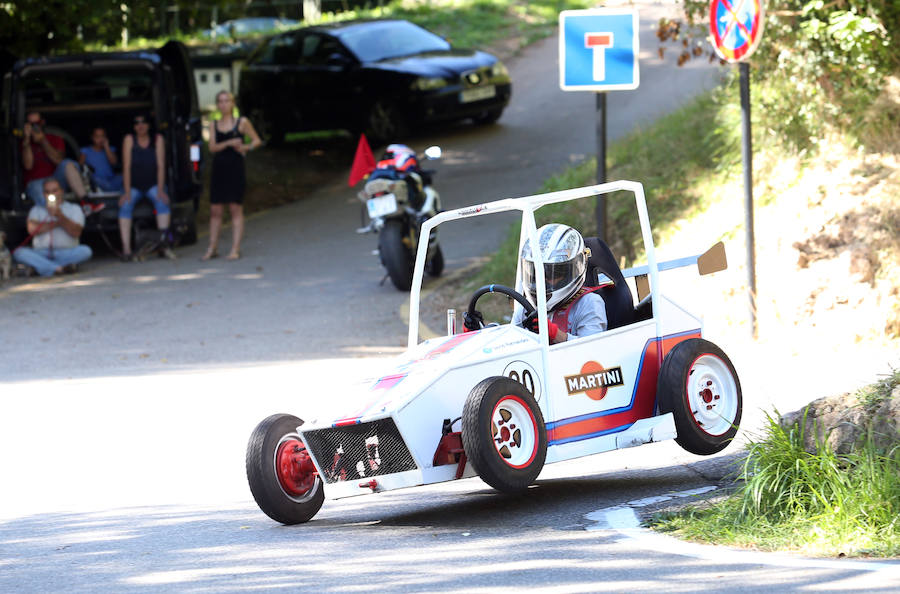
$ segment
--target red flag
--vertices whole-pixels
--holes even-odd
[[[352,187],[375,169],[375,158],[364,134],[361,134],[351,170],[348,181],[348,185]]]

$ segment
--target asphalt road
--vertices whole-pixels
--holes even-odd
[[[548,467],[526,498],[496,495],[477,479],[327,503],[311,524],[292,528],[280,527],[261,514],[250,499],[243,472],[243,451],[252,426],[272,412],[312,413],[350,378],[378,367],[379,357],[401,351],[407,327],[400,313],[403,296],[381,280],[373,236],[357,236],[358,205],[342,174],[289,206],[250,219],[243,260],[199,262],[203,245],[180,250],[180,260],[125,264],[101,259],[75,276],[13,284],[0,290],[0,477],[0,592],[164,590],[229,591],[249,589],[323,590],[478,591],[510,586],[553,591],[690,590],[892,590],[897,576],[859,565],[780,564],[755,558],[730,559],[684,552],[678,543],[655,548],[598,512],[662,494],[714,485],[724,472],[722,459],[700,460],[669,442]],[[556,41],[550,38],[509,61],[515,85],[513,102],[496,127],[461,127],[414,141],[417,148],[439,143],[445,150],[436,181],[448,208],[533,193],[548,175],[594,151],[594,96],[557,90]],[[716,80],[716,70],[698,65],[679,70],[656,62],[653,33],[660,5],[642,12],[642,83],[639,91],[609,96],[611,139],[671,108]],[[500,219],[471,229],[451,228],[442,237],[449,269],[457,269],[497,247],[507,221]],[[744,397],[771,404],[770,383],[748,370]],[[748,411],[745,423],[758,425],[759,415]]]

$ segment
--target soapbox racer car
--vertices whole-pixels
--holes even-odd
[[[408,349],[377,376],[334,398],[335,411],[306,422],[288,414],[271,415],[255,428],[247,445],[246,468],[251,492],[262,511],[279,523],[294,524],[310,520],[320,510],[326,492],[336,498],[477,476],[500,491],[515,492],[528,488],[546,464],[672,438],[690,452],[707,456],[724,448],[734,438],[743,412],[740,382],[731,361],[720,348],[702,338],[702,321],[661,293],[660,270],[697,264],[701,274],[725,268],[722,244],[702,255],[657,264],[642,184],[622,181],[528,197],[502,200],[440,213],[423,224],[424,235],[443,222],[509,211],[522,212],[520,247],[527,237],[537,246],[534,211],[544,205],[625,190],[634,196],[648,264],[621,272],[606,244],[593,237],[585,240],[590,252],[586,285],[600,285],[609,323],[608,331],[551,345],[548,337],[544,269],[536,249],[538,334],[511,324],[490,325],[478,331],[457,333],[448,322],[448,335],[419,342],[419,301],[427,244],[419,244],[411,293]],[[522,272],[520,264],[515,289],[493,285],[477,290],[468,306],[471,313],[482,295],[492,292],[506,293],[528,314],[535,308],[522,296]],[[625,277],[634,277],[636,301]]]

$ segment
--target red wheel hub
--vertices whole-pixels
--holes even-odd
[[[302,442],[296,439],[288,439],[280,444],[275,459],[275,469],[277,477],[282,488],[288,495],[298,497],[304,496],[315,486],[316,474],[316,469]]]

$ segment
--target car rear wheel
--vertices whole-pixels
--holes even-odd
[[[547,434],[540,409],[533,397],[522,384],[506,377],[498,376],[485,379],[472,390],[465,403],[462,419],[462,442],[468,459],[480,477],[495,489],[506,492],[520,492],[532,484],[542,470],[547,450]]]
[[[737,374],[730,360],[717,345],[702,339],[690,339],[677,344],[664,359],[658,379],[658,395],[660,412],[673,414],[677,432],[676,442],[687,451],[702,455],[713,454],[725,448],[735,436],[742,416],[742,392]]]
[[[276,130],[276,128],[272,121],[266,117],[265,112],[259,109],[256,109],[251,112],[250,119],[253,126],[262,140],[269,146],[276,147],[284,144],[284,131],[281,129]]]
[[[372,142],[385,144],[398,141],[409,134],[409,128],[406,118],[396,103],[390,100],[384,99],[375,102],[371,107],[368,114],[366,125],[366,134]]]
[[[303,523],[311,519],[320,509],[324,500],[324,486],[307,451],[295,429],[304,422],[293,415],[275,414],[260,422],[251,435],[246,452],[246,471],[251,492],[260,509],[273,520],[288,525]]]

